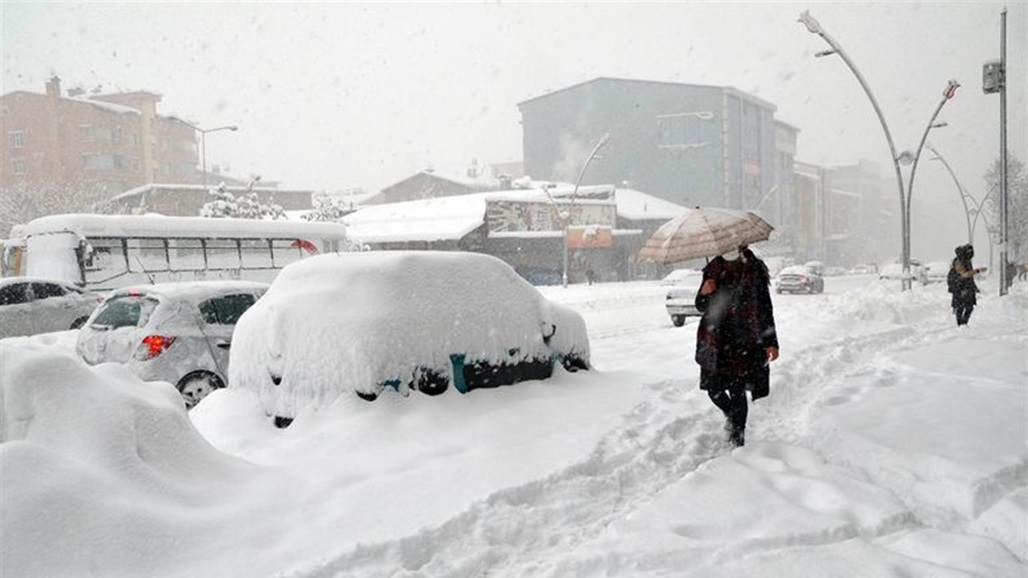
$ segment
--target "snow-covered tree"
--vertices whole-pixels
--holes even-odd
[[[306,221],[334,222],[353,211],[352,203],[338,196],[321,194],[313,196],[314,210],[302,216]]]
[[[14,225],[23,224],[39,217],[53,214],[109,212],[104,209],[109,196],[106,187],[100,183],[71,183],[17,184],[0,189],[0,237],[7,237]]]
[[[1016,262],[1028,262],[1028,173],[1026,173],[1024,163],[1013,155],[1009,155],[1007,166],[1008,201],[1007,206],[1008,260]],[[988,197],[987,206],[989,222],[998,228],[1000,221],[1000,197],[999,193],[1000,163],[998,157],[984,177],[987,190],[994,190]]]
[[[235,196],[222,184],[209,192],[213,198],[201,207],[200,216],[212,218],[233,218],[263,220],[278,220],[287,218],[281,206],[273,202],[265,203],[260,202],[258,194],[251,190],[246,195]]]

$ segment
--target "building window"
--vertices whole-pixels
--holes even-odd
[[[89,170],[102,170],[115,168],[115,159],[113,155],[107,154],[84,154],[82,156],[84,169]]]
[[[8,133],[9,143],[10,148],[22,148],[24,145],[24,137],[22,131],[13,131]]]
[[[93,142],[95,138],[92,125],[80,125],[79,129],[80,139],[81,142]]]
[[[141,172],[141,163],[139,159],[133,158],[131,161],[131,172],[137,174]]]
[[[15,175],[25,175],[27,171],[26,170],[26,166],[24,160],[19,159],[15,159],[12,161],[13,167],[13,171]]]
[[[121,144],[122,140],[122,129],[119,127],[113,128],[112,139],[113,144]]]
[[[126,141],[128,145],[133,146],[138,145],[138,136],[134,133],[129,133],[126,137]]]
[[[711,145],[717,138],[717,124],[714,120],[714,113],[707,111],[690,112],[661,115],[657,117],[659,132],[659,147],[669,149],[682,149],[697,148]]]

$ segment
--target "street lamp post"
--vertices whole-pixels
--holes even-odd
[[[238,130],[238,127],[234,125],[228,125],[207,129],[203,129],[178,117],[170,116],[169,119],[176,121],[189,127],[201,134],[201,147],[202,169],[203,187],[206,192],[208,185],[207,179],[206,160],[206,137],[207,133],[228,130],[233,132]]]
[[[897,154],[895,145],[881,109],[868,84],[856,66],[838,42],[826,32],[816,19],[811,16],[807,10],[800,14],[798,21],[806,26],[807,31],[819,35],[832,49],[816,53],[814,57],[820,57],[838,54],[857,79],[872,105],[884,133],[889,146],[898,188],[900,204],[901,229],[903,278],[902,286],[903,290],[909,290],[912,284],[910,277],[910,195],[912,187],[905,187],[900,166],[901,155]],[[917,159],[929,131],[943,104],[952,97],[959,84],[954,81],[950,81],[943,98],[929,122],[917,152],[912,158],[914,165],[911,176],[911,185],[916,167]],[[901,158],[911,158],[907,152]]]
[[[569,263],[568,246],[568,230],[572,215],[573,206],[576,199],[579,187],[587,168],[598,152],[610,139],[609,133],[605,133],[596,144],[587,158],[580,171],[577,178],[566,214],[563,218],[563,268],[562,281],[565,288],[568,286],[568,267]]]
[[[808,11],[804,11],[799,18],[799,22],[803,23],[809,32],[816,34],[827,42],[832,49],[815,53],[816,58],[837,53],[855,76],[871,103],[887,140],[891,155],[898,187],[900,203],[901,233],[901,240],[903,247],[901,254],[903,264],[904,278],[909,274],[909,252],[906,246],[908,240],[905,196],[903,180],[895,145],[890,132],[879,105],[863,76],[843,49],[821,26],[818,21],[811,16]],[[908,287],[906,278],[902,284],[905,291]]]
[[[909,276],[909,269],[911,242],[911,222],[913,186],[919,159],[926,142],[929,132],[934,128],[944,127],[947,123],[936,123],[935,120],[946,102],[952,99],[960,85],[956,80],[949,80],[943,96],[933,113],[922,135],[918,148],[914,155],[909,179],[907,185],[907,191],[905,197],[905,209],[904,214],[907,221],[904,228],[903,260],[904,264],[904,288],[908,290],[911,283]]]

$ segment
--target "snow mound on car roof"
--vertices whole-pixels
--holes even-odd
[[[264,297],[242,316],[235,330],[230,367],[230,386],[258,390],[267,409],[277,415],[291,415],[304,406],[329,404],[344,392],[375,392],[375,385],[393,377],[409,381],[413,367],[426,366],[449,373],[452,353],[463,353],[470,360],[504,361],[548,358],[551,351],[542,337],[558,324],[554,338],[566,346],[568,341],[586,344],[578,350],[587,356],[588,344],[581,318],[551,306],[540,293],[500,260],[483,254],[444,252],[396,252],[324,254],[285,267]],[[280,385],[273,385],[270,373],[282,378]]]

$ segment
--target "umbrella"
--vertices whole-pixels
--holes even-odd
[[[647,258],[661,264],[667,264],[699,258],[717,256],[733,250],[739,247],[768,239],[773,227],[754,212],[709,207],[705,208],[697,207],[665,223],[648,239],[639,254],[640,258]]]

